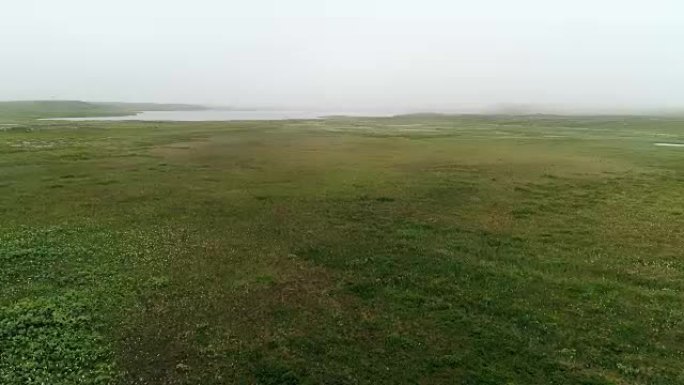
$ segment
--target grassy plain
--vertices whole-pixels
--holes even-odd
[[[0,120],[5,123],[26,121],[30,119],[51,118],[86,117],[111,116],[122,116],[133,115],[142,111],[163,111],[186,110],[201,110],[207,108],[198,105],[176,104],[138,103],[96,102],[49,100],[37,101],[0,101]]]
[[[456,117],[418,116],[380,119],[334,119],[313,121],[190,123],[122,122],[40,122],[16,119],[0,127],[0,384],[7,384],[521,384],[684,384],[684,148],[654,146],[654,142],[684,142],[683,119],[606,117]]]

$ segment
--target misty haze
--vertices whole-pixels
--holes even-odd
[[[684,384],[684,4],[673,0],[521,1],[258,0],[247,2],[210,0],[182,1],[4,0],[0,12],[0,369],[1,385],[438,384]]]

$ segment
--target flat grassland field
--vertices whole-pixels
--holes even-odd
[[[658,143],[684,143],[684,120],[640,117],[444,117],[427,115],[390,118],[337,118],[313,121],[183,123],[165,122],[53,122],[17,119],[0,125],[0,384],[521,384],[684,384],[684,147],[654,145]]]

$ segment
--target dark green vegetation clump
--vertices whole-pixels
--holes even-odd
[[[0,125],[0,383],[7,384],[541,384],[684,384],[684,148],[653,146],[657,142],[684,142],[684,120],[642,118],[474,117],[413,116],[383,119],[334,119],[313,121],[198,123],[41,122],[16,120]]]

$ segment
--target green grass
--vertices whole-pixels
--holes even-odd
[[[38,122],[23,119],[0,132],[0,383],[7,384],[416,384],[684,384],[684,148],[655,147],[653,142],[684,142],[684,120],[651,118],[473,117],[414,116],[386,119],[335,119],[316,121],[196,123]]]
[[[171,104],[139,103],[112,103],[73,101],[5,101],[0,103],[0,119],[5,122],[24,122],[29,119],[52,118],[75,117],[120,116],[131,115],[141,111],[195,110],[205,108],[197,105]]]

